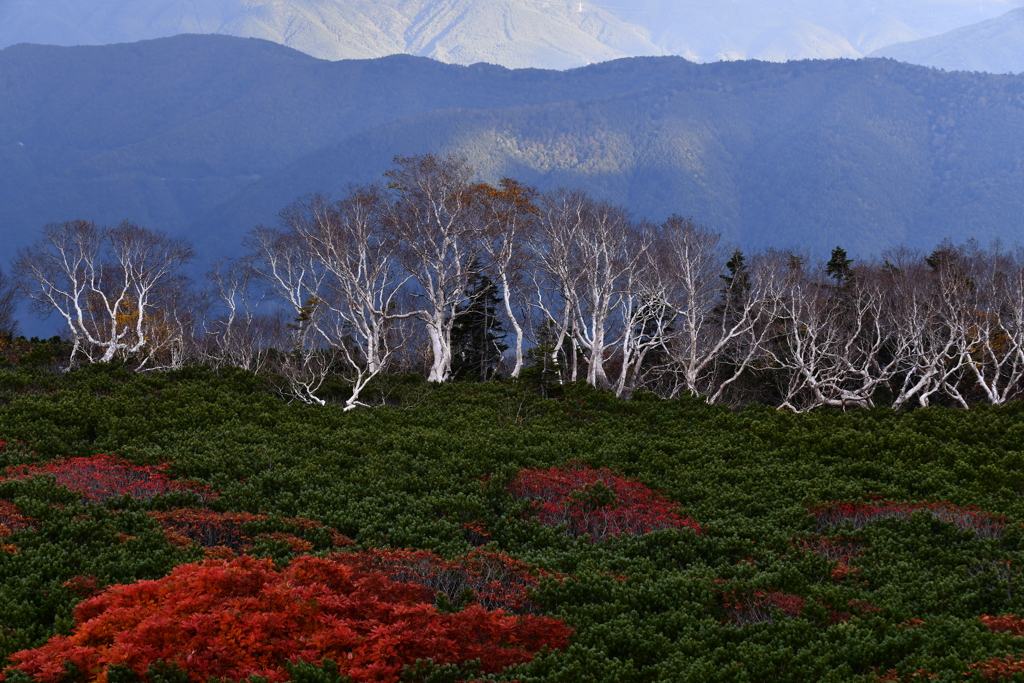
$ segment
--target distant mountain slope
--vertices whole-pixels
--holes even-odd
[[[687,213],[745,245],[804,245],[821,251],[842,244],[853,251],[872,252],[902,242],[927,248],[943,237],[1024,240],[1024,77],[946,73],[884,60],[773,63],[739,62],[698,65],[675,57],[630,58],[570,71],[511,70],[485,65],[461,67],[403,55],[368,61],[323,62],[269,42],[216,36],[185,36],[133,44],[82,48],[19,46],[0,51],[0,243],[9,249],[24,245],[44,223],[83,217],[110,224],[127,218],[191,238],[208,257],[236,250],[243,234],[257,223],[272,223],[279,209],[300,195],[317,191],[338,193],[349,183],[377,180],[394,155],[428,152],[464,153],[490,181],[507,174],[542,187],[582,187],[657,220],[672,212]]]
[[[896,44],[875,51],[871,56],[892,58],[900,61],[931,66],[948,70],[976,71],[994,73],[1024,73],[1024,8],[1020,8],[999,17],[951,31],[942,35],[915,41]]]
[[[866,255],[901,243],[926,249],[944,238],[1024,241],[1024,78],[944,76],[887,62],[836,62],[785,65],[738,63],[701,66],[699,78],[679,78],[667,84],[602,98],[494,110],[429,112],[362,133],[319,151],[252,185],[196,223],[198,233],[226,228],[233,234],[259,222],[271,222],[276,211],[296,197],[314,191],[341,192],[350,183],[380,177],[396,150],[464,154],[490,182],[508,175],[542,187],[581,187],[656,220],[675,212],[693,216],[747,246],[807,246],[821,253],[839,244]]]
[[[857,57],[889,44],[932,36],[1006,12],[1015,0],[888,0],[884,3],[823,0],[602,0],[593,3],[575,0],[202,0],[0,0],[0,48],[23,42],[64,45],[84,45],[129,42],[188,33],[220,34],[267,39],[325,59],[373,58],[402,52],[460,64],[487,62],[511,67],[568,68],[625,56],[675,54],[700,62],[754,58],[775,61],[791,59]]]
[[[110,44],[184,34],[221,34],[270,40],[324,59],[363,59],[402,53],[431,57],[445,62],[464,64],[487,62],[513,67],[566,68],[633,55],[655,55],[664,52],[650,42],[643,28],[626,23],[600,8],[578,13],[575,4],[559,0],[248,0],[38,0],[3,0],[0,4],[0,47],[23,42],[66,45]]]

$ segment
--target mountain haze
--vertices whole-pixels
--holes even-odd
[[[338,194],[350,183],[377,181],[395,154],[463,153],[491,182],[510,175],[542,188],[581,187],[657,221],[674,212],[692,216],[745,246],[805,246],[822,252],[840,243],[854,252],[873,253],[901,242],[927,249],[943,238],[1024,241],[1024,77],[941,72],[885,60],[771,63],[734,62],[700,65],[675,57],[631,58],[569,71],[513,70],[484,65],[462,67],[404,55],[364,61],[322,61],[266,41],[218,36],[184,36],[132,44],[74,48],[20,45],[0,51],[0,241],[9,248],[25,245],[45,223],[84,218],[107,224],[129,219],[193,239],[205,257],[231,253],[254,224],[272,224],[278,211],[300,195],[320,191]]]
[[[901,61],[950,70],[974,71],[994,73],[1024,73],[1024,7],[996,18],[965,27],[959,28],[941,35],[916,41],[892,45],[876,51],[870,56],[891,58]]]
[[[508,66],[564,69],[626,56],[680,55],[697,62],[744,59],[780,60],[812,58],[855,58],[894,43],[917,40],[1000,15],[1018,4],[1013,0],[888,0],[884,3],[844,0],[604,0],[595,4],[573,0],[202,0],[0,0],[0,48],[24,42],[61,45],[93,45],[128,42],[188,33],[219,34],[267,39],[324,59],[362,59],[404,53],[460,64],[486,62]]]

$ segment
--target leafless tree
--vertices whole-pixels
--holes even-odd
[[[479,206],[483,214],[481,219],[485,227],[484,245],[495,277],[501,288],[500,294],[504,304],[506,316],[513,328],[516,339],[514,349],[514,364],[509,376],[516,378],[520,374],[524,361],[525,325],[529,312],[528,301],[517,308],[526,309],[520,317],[517,313],[513,298],[526,299],[520,295],[527,255],[526,246],[535,230],[538,211],[533,202],[535,191],[511,179],[503,179],[497,188],[482,185],[478,186]]]
[[[288,344],[286,330],[280,314],[266,313],[259,310],[266,297],[264,292],[256,292],[252,282],[256,272],[247,258],[219,262],[206,276],[212,287],[211,298],[220,313],[206,317],[204,347],[201,352],[204,360],[214,366],[229,365],[257,373],[262,371],[271,357],[271,350],[286,348]]]
[[[347,376],[353,393],[346,403],[346,411],[362,404],[357,399],[366,385],[386,368],[393,353],[403,342],[398,336],[402,328],[394,326],[394,322],[418,314],[398,310],[402,287],[412,277],[399,271],[397,254],[399,243],[380,226],[383,203],[375,187],[353,189],[342,201],[330,202],[321,196],[314,196],[295,204],[282,213],[283,220],[327,277],[316,280],[323,284],[316,294],[318,314],[309,320],[326,344],[337,350],[343,362],[341,372]]]
[[[655,238],[650,244],[637,244],[640,251],[636,265],[625,274],[618,302],[618,314],[622,329],[618,345],[619,375],[614,388],[616,395],[621,397],[631,394],[634,388],[641,383],[645,362],[651,352],[664,348],[666,338],[671,334],[676,315],[671,302],[671,295],[664,268],[660,267],[662,252],[660,243]],[[638,227],[640,234],[654,238],[654,226],[644,224]]]
[[[767,321],[773,317],[777,298],[774,294],[777,270],[771,261],[759,260],[759,267],[752,272],[739,251],[732,254],[732,277],[726,276],[727,253],[721,244],[721,236],[687,219],[675,215],[658,228],[658,258],[654,265],[672,315],[661,340],[669,364],[666,370],[676,378],[670,395],[675,396],[682,392],[706,396],[710,402],[719,402],[725,392],[750,366],[763,351],[763,338],[767,333]]]
[[[905,340],[892,334],[889,317],[886,283],[868,266],[836,282],[819,266],[790,270],[780,301],[779,322],[780,334],[770,348],[774,368],[783,378],[783,408],[802,413],[820,406],[847,407],[871,407],[876,390],[895,377],[905,357]]]
[[[540,311],[544,320],[543,327],[554,333],[552,360],[555,364],[562,355],[569,356],[569,381],[577,380],[578,364],[574,331],[576,322],[575,315],[583,272],[578,251],[578,242],[594,200],[583,193],[560,190],[543,196],[540,201],[538,227],[529,243],[533,265],[531,276],[534,294],[533,304]]]
[[[947,324],[956,340],[960,363],[970,371],[968,375],[990,404],[1001,405],[1020,395],[1024,369],[1024,265],[1021,251],[1003,252],[997,243],[988,250],[978,249],[976,245],[968,244],[956,251],[961,274],[960,289],[964,296],[964,305],[951,310]],[[950,264],[938,264],[940,268],[949,268]]]
[[[639,284],[635,280],[646,255],[650,240],[638,230],[624,210],[611,204],[596,202],[583,193],[559,191],[542,198],[537,233],[532,245],[537,271],[535,275],[535,304],[556,335],[554,358],[564,353],[565,345],[569,341],[570,379],[576,381],[578,369],[577,347],[584,352],[587,372],[586,381],[596,387],[610,387],[604,363],[623,340],[622,297]],[[627,312],[639,310],[639,302],[635,299],[625,304]]]
[[[418,285],[413,295],[423,303],[416,313],[424,325],[430,339],[433,358],[427,381],[442,382],[450,377],[452,358],[451,335],[459,306],[467,300],[467,289],[474,274],[485,268],[487,234],[474,205],[480,201],[479,186],[472,183],[473,170],[463,158],[424,156],[395,159],[396,167],[386,173],[391,194],[384,211],[384,229],[397,244],[400,262]]]
[[[640,233],[622,208],[606,203],[595,204],[585,216],[584,229],[580,232],[577,247],[580,288],[576,302],[574,331],[578,344],[587,351],[587,383],[597,387],[610,386],[604,367],[608,352],[619,344],[618,335],[623,334],[621,320],[616,315],[621,299],[632,287],[637,270],[643,262],[650,241]]]
[[[19,252],[13,269],[22,291],[32,303],[33,310],[43,315],[58,314],[65,322],[73,344],[72,363],[80,353],[90,360],[107,362],[119,357],[137,357],[141,368],[155,360],[160,352],[181,341],[186,332],[178,326],[185,317],[172,307],[182,299],[180,289],[188,284],[175,272],[192,258],[193,253],[187,242],[126,222],[115,228],[100,227],[85,221],[48,225],[43,231],[43,238]]]
[[[957,388],[956,378],[965,368],[965,357],[962,352],[965,336],[960,328],[970,284],[950,252],[938,258],[932,257],[930,265],[916,253],[902,249],[887,253],[886,258],[892,277],[891,317],[898,345],[905,350],[901,382],[892,405],[900,409],[915,400],[922,407],[929,405],[932,397],[938,394],[946,394],[962,407],[967,407],[966,401]]]
[[[247,259],[253,274],[276,298],[285,302],[291,314],[291,322],[286,323],[290,338],[287,351],[277,358],[279,362],[275,370],[286,382],[282,392],[305,403],[322,405],[327,403],[316,394],[332,371],[333,359],[331,351],[337,326],[325,309],[322,296],[327,288],[328,272],[307,248],[300,235],[291,230],[260,227],[252,231],[246,241]]]

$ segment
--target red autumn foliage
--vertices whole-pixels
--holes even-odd
[[[529,591],[539,584],[540,580],[549,575],[507,555],[482,549],[478,549],[455,561],[449,561],[427,551],[371,549],[353,553],[344,553],[334,556],[335,560],[359,571],[380,571],[393,581],[417,584],[427,589],[435,601],[442,594],[450,603],[458,604],[469,590],[474,603],[486,609],[502,609],[509,612],[523,614],[533,610],[529,600]]]
[[[1015,636],[1019,636],[1024,635],[1024,620],[1015,615],[998,616],[984,615],[979,618],[984,625],[994,632],[1008,632]]]
[[[817,554],[829,561],[837,563],[836,567],[831,571],[830,575],[833,580],[839,581],[851,575],[855,576],[859,573],[859,569],[850,567],[849,562],[861,552],[862,546],[858,541],[836,537],[824,536],[815,534],[809,537],[795,539],[793,543],[802,551]]]
[[[10,536],[12,532],[30,528],[33,520],[31,518],[23,516],[18,510],[14,504],[8,501],[0,500],[0,539]]]
[[[789,618],[799,617],[805,608],[805,600],[800,596],[777,591],[749,590],[732,590],[721,593],[722,606],[726,613],[729,621],[739,626],[773,621],[773,616],[780,613]]]
[[[62,586],[72,594],[82,599],[87,599],[99,593],[101,588],[96,577],[91,575],[78,575],[63,583]]]
[[[465,538],[468,543],[476,547],[484,545],[490,541],[491,535],[484,524],[478,521],[463,523],[460,526],[462,530]]]
[[[42,683],[58,683],[65,675],[65,664],[75,664],[96,683],[105,683],[109,665],[126,665],[141,676],[158,658],[178,666],[196,683],[206,683],[212,676],[236,681],[259,675],[275,682],[289,680],[286,662],[334,660],[342,673],[356,683],[396,681],[404,666],[429,657],[439,664],[458,664],[477,659],[487,674],[530,660],[542,647],[563,648],[572,632],[561,620],[535,616],[515,616],[474,605],[456,614],[442,614],[430,603],[430,590],[418,585],[393,581],[380,572],[357,570],[334,558],[303,556],[282,570],[269,561],[246,557],[179,566],[166,578],[110,588],[76,607],[74,629],[70,636],[56,636],[40,648],[18,652],[10,658],[12,665]]]
[[[987,681],[995,681],[1012,678],[1015,674],[1024,672],[1024,658],[1016,655],[1008,655],[1005,657],[995,657],[985,661],[971,664],[973,671],[964,672],[965,676],[974,673],[980,673]]]
[[[889,669],[886,673],[876,677],[876,681],[880,683],[896,683],[904,681],[914,681],[931,680],[937,677],[937,674],[932,673],[924,669],[920,669],[902,676],[898,672],[896,669]]]
[[[962,529],[973,531],[977,537],[987,539],[1000,538],[1009,521],[1004,517],[992,514],[973,507],[956,506],[948,503],[922,502],[910,503],[884,502],[873,502],[867,503],[838,501],[824,504],[811,509],[812,514],[816,517],[819,529],[846,524],[858,529],[878,520],[891,518],[900,519],[909,519],[912,514],[921,511],[926,512],[936,519],[955,524]]]
[[[188,492],[196,494],[203,500],[212,500],[218,496],[210,487],[201,484],[177,482],[164,473],[168,465],[152,466],[137,465],[109,455],[97,455],[89,457],[63,458],[39,465],[26,465],[7,467],[2,479],[22,479],[43,474],[53,475],[58,485],[83,494],[85,498],[93,502],[101,502],[109,498],[126,495],[138,499],[146,499],[174,492]]]
[[[268,521],[269,517],[265,515],[240,512],[216,512],[204,509],[182,508],[165,511],[155,511],[148,513],[160,524],[171,543],[183,548],[193,543],[210,550],[221,548],[240,553],[251,549],[253,539],[243,531],[242,524]],[[286,524],[300,531],[328,528],[334,547],[346,547],[355,544],[352,540],[319,522],[303,518],[281,520]],[[309,542],[292,534],[281,532],[267,533],[257,537],[266,537],[287,543],[295,553],[309,552],[314,548]]]
[[[577,537],[588,535],[594,542],[622,535],[642,535],[659,529],[688,528],[700,534],[702,529],[693,519],[681,516],[679,506],[636,480],[625,478],[607,469],[593,470],[576,464],[563,468],[522,470],[509,488],[514,499],[535,501],[537,517],[542,525],[557,527],[565,525],[565,534]]]

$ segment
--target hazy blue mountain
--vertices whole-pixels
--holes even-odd
[[[626,56],[673,54],[702,62],[751,58],[775,61],[810,58],[856,58],[886,45],[928,37],[999,15],[1018,4],[1016,0],[773,0],[605,0],[593,3],[577,0],[202,0],[0,0],[0,48],[23,42],[62,45],[92,45],[129,42],[188,33],[219,34],[267,39],[325,59],[371,58],[400,53],[431,57],[448,63],[469,64],[482,61],[511,67],[568,68]]]
[[[1024,73],[1024,8],[1020,8],[995,18],[964,27],[933,37],[915,41],[895,44],[876,51],[871,56],[888,57],[910,63],[931,66],[948,70],[980,71],[992,73]]]
[[[126,45],[74,48],[19,46],[0,51],[0,242],[10,249],[24,244],[47,222],[84,218],[110,224],[127,218],[189,237],[209,256],[231,252],[255,223],[272,223],[281,207],[309,191],[343,192],[348,183],[377,180],[395,154],[464,153],[490,181],[508,174],[541,187],[582,187],[657,220],[675,212],[692,216],[745,245],[805,245],[822,251],[841,243],[852,251],[873,252],[901,242],[926,248],[944,237],[1024,240],[1024,77],[943,72],[882,60],[695,64],[676,57],[630,58],[569,71],[512,70],[482,65],[463,67],[405,55],[365,61],[323,62],[266,41],[213,36],[186,36]]]

